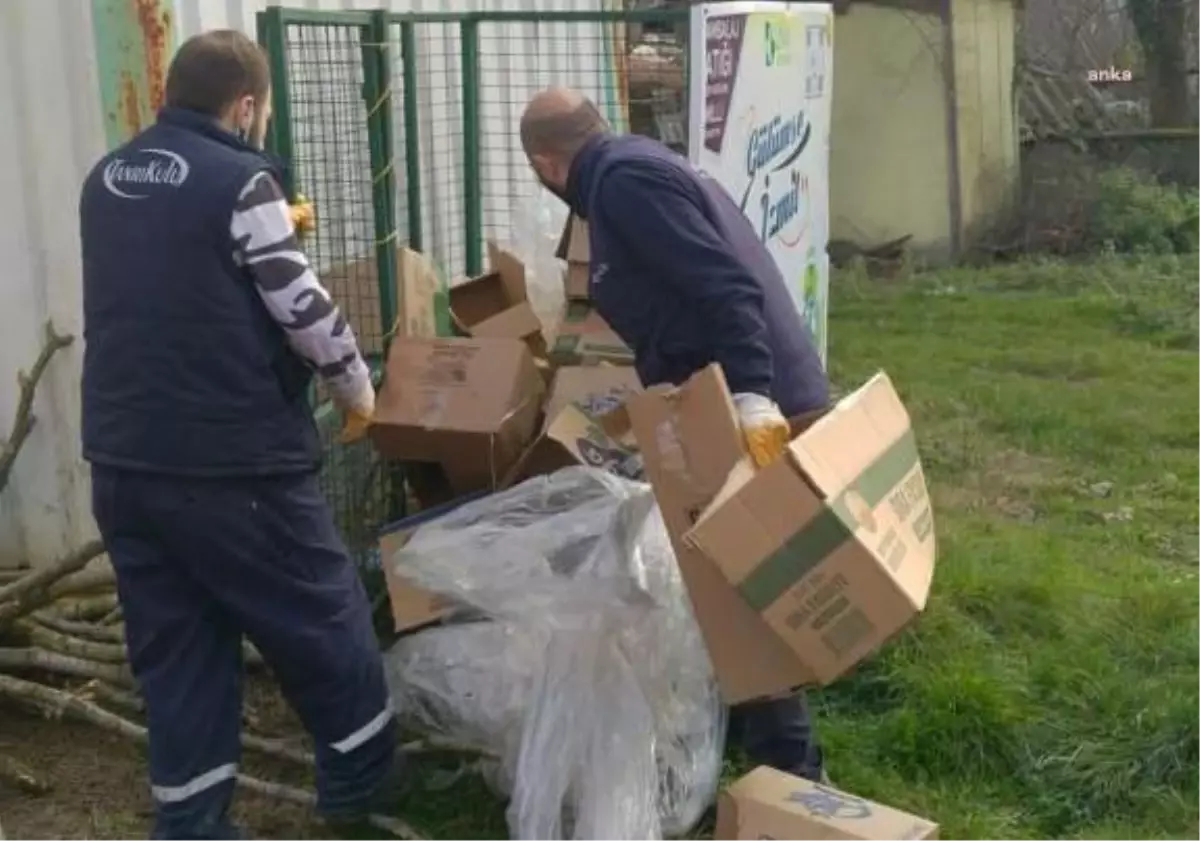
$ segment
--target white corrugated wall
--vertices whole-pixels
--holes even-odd
[[[81,311],[76,215],[78,188],[91,165],[106,150],[90,4],[87,0],[0,0],[0,97],[11,118],[0,123],[0,401],[0,438],[5,437],[18,400],[16,370],[30,366],[38,353],[43,322],[52,318],[58,330],[80,335]],[[535,90],[549,84],[572,84],[611,104],[599,24],[483,24],[481,28],[483,219],[487,236],[511,239],[512,221],[534,196],[534,184],[514,135],[521,104]],[[86,468],[81,460],[78,434],[81,340],[55,358],[40,386],[34,408],[39,422],[23,448],[8,486],[0,494],[0,565],[43,563],[74,547],[93,533]],[[452,278],[464,270],[460,44],[457,26],[425,25],[418,29],[421,127],[422,224],[426,246]],[[319,208],[324,234],[337,229],[341,236],[323,239],[360,243],[353,253],[322,255],[324,262],[367,254],[375,236],[362,209],[370,200],[364,136],[336,137],[329,103],[315,103],[294,116],[301,125],[298,150],[300,183],[337,181],[337,194]],[[607,6],[605,0],[299,0],[284,5],[323,10],[367,10],[386,6],[393,11],[589,10]],[[176,37],[180,40],[205,29],[230,26],[254,34],[255,17],[267,0],[175,0]],[[308,67],[317,75],[304,81],[337,85],[338,73],[357,73],[338,61]],[[393,79],[398,95],[392,104],[398,143],[404,137],[397,66]],[[406,197],[402,178],[397,178],[400,236],[406,235]],[[342,59],[349,59],[348,44],[340,45]],[[347,74],[344,89],[359,83]]]

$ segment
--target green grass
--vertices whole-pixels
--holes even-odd
[[[841,788],[939,820],[946,838],[1107,838],[1196,837],[1198,776],[1197,619],[1197,259],[1193,257],[1132,261],[1109,258],[1085,264],[1038,263],[927,273],[890,281],[872,281],[850,272],[835,278],[830,333],[833,378],[848,388],[882,367],[890,373],[911,411],[934,499],[940,553],[930,605],[915,627],[847,680],[814,695],[833,778]],[[413,805],[406,816],[434,837],[501,837],[503,810],[472,781]]]

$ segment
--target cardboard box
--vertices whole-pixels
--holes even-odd
[[[938,839],[938,825],[925,819],[819,784],[766,767],[760,767],[740,779],[720,794],[714,839],[855,839],[884,841],[902,839]]]
[[[624,367],[595,366],[558,369],[546,409],[546,422],[539,437],[522,457],[504,484],[511,486],[534,476],[550,474],[565,467],[582,464],[603,469],[625,478],[643,480],[644,468],[625,413],[617,411],[629,397],[642,389],[634,370]]]
[[[570,263],[585,264],[590,263],[590,245],[589,234],[586,222],[573,213],[568,219],[560,239],[555,256]]]
[[[411,631],[440,621],[446,617],[453,607],[449,602],[412,584],[395,570],[392,560],[396,552],[403,548],[418,528],[431,522],[464,504],[485,495],[479,493],[419,513],[390,525],[380,537],[379,546],[381,565],[389,597],[396,632]]]
[[[431,261],[424,255],[406,248],[396,250],[396,273],[395,292],[397,311],[393,325],[385,331],[381,312],[377,262],[375,256],[339,264],[319,273],[321,281],[356,334],[362,352],[367,356],[383,354],[384,334],[390,331],[397,336],[430,338],[449,334],[449,315],[446,289]]]
[[[588,365],[603,362],[618,365],[633,365],[633,354],[631,350],[588,303],[579,301],[567,301],[550,357],[550,361],[558,366]]]
[[[570,263],[564,270],[564,294],[567,301],[588,301],[590,297],[590,268],[589,264]]]
[[[717,566],[682,538],[724,486],[731,471],[745,458],[745,447],[725,379],[719,366],[711,365],[677,388],[655,387],[631,398],[625,407],[645,465],[645,472],[658,500],[725,702],[733,704],[780,693],[813,681],[813,675],[738,592]]]
[[[599,365],[579,367],[564,367],[556,370],[545,406],[545,419],[550,422],[570,404],[581,404],[582,409],[589,414],[598,417],[625,403],[628,398],[642,390],[642,385],[635,370],[626,366]]]
[[[537,429],[545,387],[527,345],[516,339],[474,338],[399,339],[392,342],[387,361],[385,380],[377,398],[375,419],[369,434],[377,450],[387,458],[439,464],[449,486],[456,495],[497,488],[532,439]]]
[[[933,513],[909,418],[887,374],[879,373],[792,440],[783,458],[758,471],[745,462],[737,466],[716,498],[684,539],[713,563],[820,684],[826,684],[840,677],[903,629],[926,605],[936,559]],[[729,411],[726,402],[714,400],[706,412]]]
[[[467,280],[452,287],[449,292],[450,311],[456,327],[463,335],[484,338],[514,338],[524,340],[536,356],[546,356],[546,345],[541,323],[527,298],[526,274],[523,262],[509,252],[489,242],[489,272],[479,277]]]

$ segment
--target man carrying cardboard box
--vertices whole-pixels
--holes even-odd
[[[732,392],[749,452],[760,467],[780,456],[790,437],[789,419],[824,410],[828,400],[828,383],[815,346],[768,251],[734,201],[716,182],[699,174],[686,160],[650,138],[614,135],[592,102],[576,91],[556,87],[534,95],[519,123],[522,145],[541,183],[588,223],[591,269],[590,293],[599,314],[633,350],[637,372],[645,385],[680,384],[712,362],[720,363]],[[823,776],[822,756],[811,727],[802,693],[740,705],[733,710],[731,730],[755,762],[815,780]]]

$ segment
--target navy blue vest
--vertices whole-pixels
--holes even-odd
[[[255,172],[273,169],[268,159],[201,114],[165,108],[156,124],[102,159],[85,180],[80,201],[85,347],[82,392],[83,452],[89,462],[128,469],[192,476],[242,476],[312,471],[320,465],[321,446],[306,395],[312,369],[288,348],[284,332],[270,316],[247,274],[235,262],[230,226],[238,195]]]

